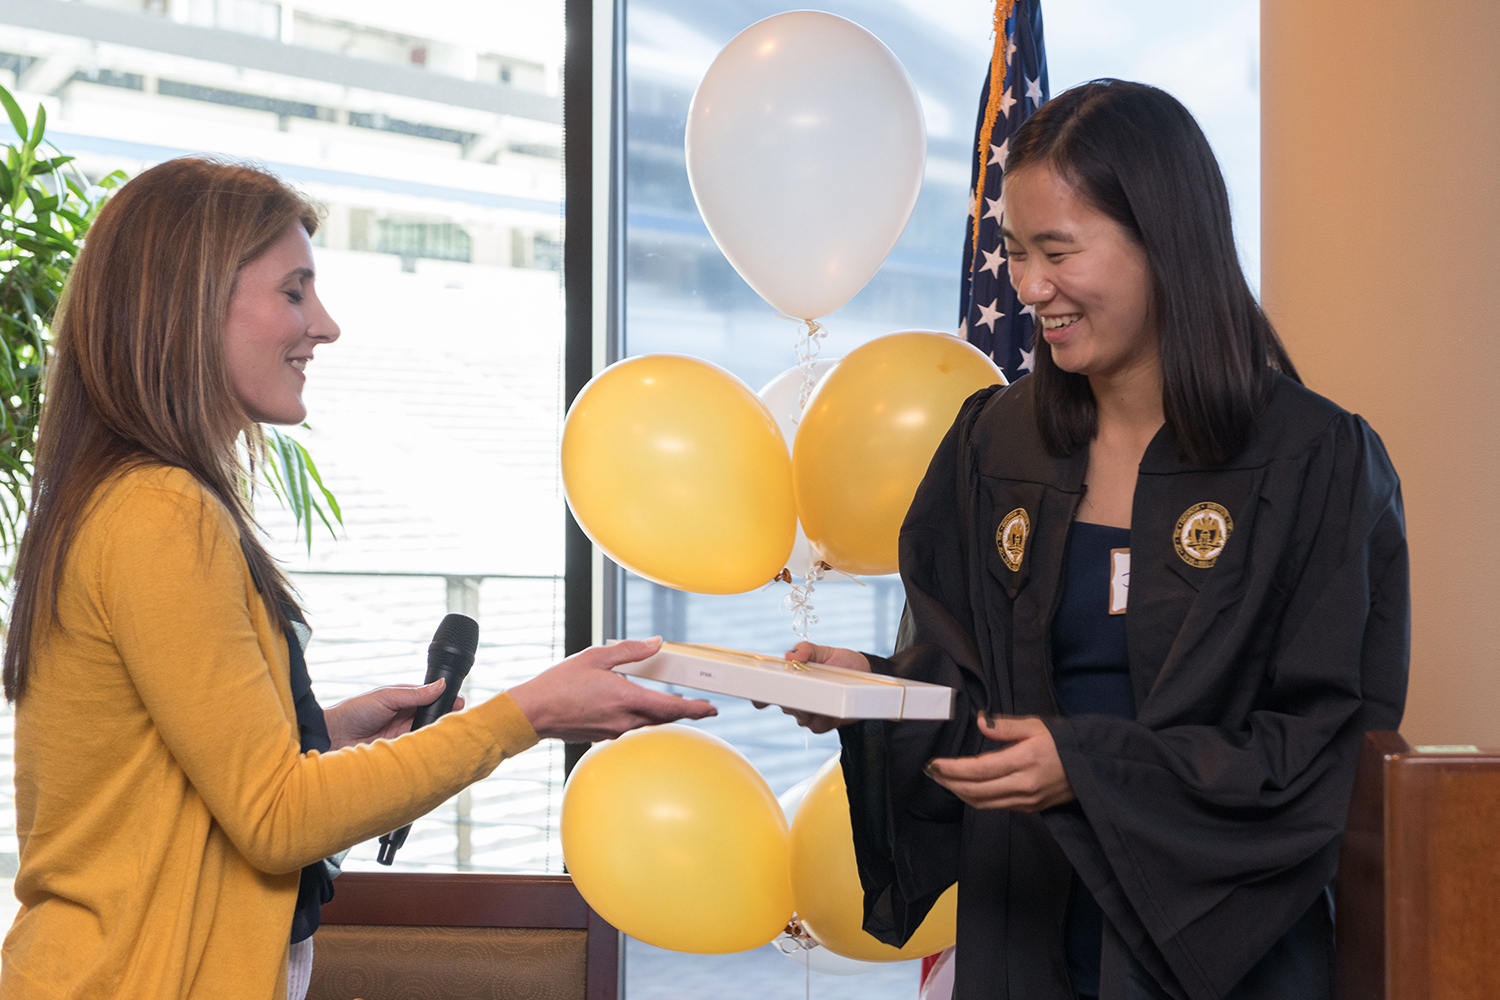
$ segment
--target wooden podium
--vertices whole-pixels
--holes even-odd
[[[1363,744],[1336,884],[1336,912],[1339,1000],[1495,1000],[1500,997],[1500,751],[1465,747],[1411,747],[1395,732],[1370,732]]]

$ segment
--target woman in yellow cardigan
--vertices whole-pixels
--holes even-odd
[[[4,943],[0,997],[277,998],[287,995],[289,935],[303,867],[416,818],[542,738],[603,739],[643,724],[712,714],[710,705],[649,691],[608,670],[654,651],[648,642],[581,653],[497,697],[402,736],[415,705],[435,697],[435,689],[385,689],[328,710],[328,753],[306,750],[293,688],[302,665],[289,619],[297,614],[288,583],[260,542],[244,493],[237,439],[259,440],[259,423],[301,423],[305,365],[340,332],[317,298],[310,239],[318,223],[313,206],[273,177],[246,167],[190,158],[159,165],[127,184],[102,210],[75,265],[55,329],[27,531],[20,549],[3,684],[16,709],[16,794],[20,863],[14,886],[22,907]]]

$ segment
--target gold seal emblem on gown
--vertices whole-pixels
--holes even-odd
[[[1022,560],[1030,528],[1029,516],[1023,508],[1017,508],[1006,515],[1002,520],[996,534],[996,542],[997,548],[1006,566],[1013,572],[1019,570]]]
[[[1174,542],[1177,553],[1187,564],[1196,568],[1211,568],[1222,551],[1233,529],[1233,522],[1227,509],[1221,505],[1213,502],[1201,502],[1187,509],[1178,520],[1175,529]]]

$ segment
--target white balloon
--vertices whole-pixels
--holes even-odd
[[[795,784],[777,797],[778,801],[789,824],[807,793],[816,774]]]
[[[735,269],[772,307],[794,318],[811,319],[829,314],[849,300],[872,277],[899,238],[918,196],[925,164],[926,134],[917,91],[901,63],[877,37],[853,22],[828,13],[802,10],[779,14],[753,24],[731,40],[712,63],[691,101],[686,130],[686,165],[695,200],[713,238]]]
[[[775,377],[760,390],[758,395],[776,420],[789,450],[792,449],[796,431],[801,415],[800,395],[804,377],[800,367],[793,367]],[[785,564],[795,578],[804,579],[821,558],[820,554],[814,549],[798,521],[793,548]],[[837,364],[837,359],[818,359],[811,364],[815,388]]]
[[[792,821],[796,812],[815,779],[820,776],[825,768],[841,757],[841,751],[835,753],[809,776],[796,783],[780,794],[777,798],[789,825]]]
[[[797,427],[800,422],[802,408],[800,398],[804,378],[801,366],[794,366],[776,376],[756,393],[776,420],[789,449],[792,445]],[[839,359],[816,359],[811,364],[814,389],[837,363]]]

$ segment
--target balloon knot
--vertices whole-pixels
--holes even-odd
[[[797,918],[793,916],[782,932],[785,936],[776,940],[776,946],[783,954],[792,955],[799,951],[810,951],[820,946],[809,934]]]
[[[784,567],[780,572],[761,588],[762,592],[779,582],[790,584],[794,583],[790,568]]]

